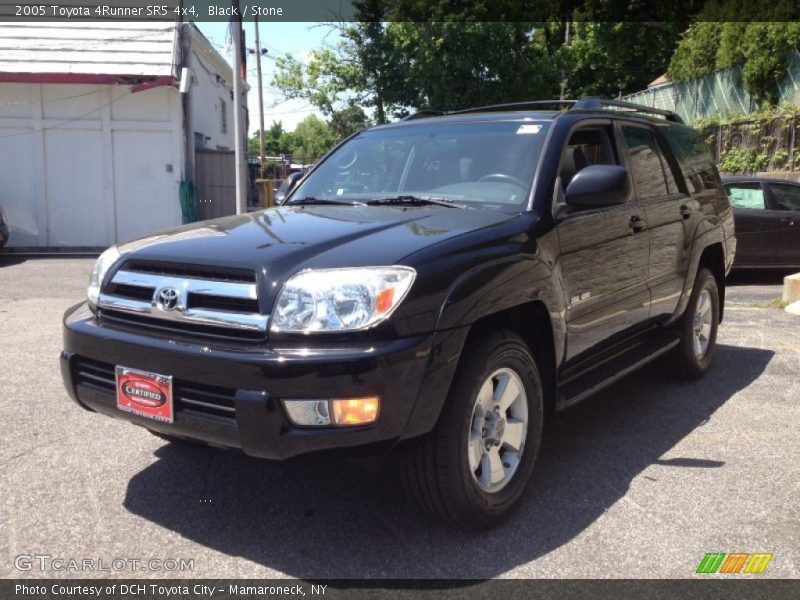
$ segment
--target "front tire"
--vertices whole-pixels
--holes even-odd
[[[681,338],[679,345],[674,348],[671,355],[671,366],[674,377],[685,380],[692,380],[703,376],[708,369],[715,350],[720,311],[719,302],[719,292],[715,276],[706,268],[701,268],[697,274],[690,299],[680,324]]]
[[[401,458],[404,484],[408,493],[422,508],[451,525],[467,529],[485,529],[495,526],[510,514],[530,483],[541,439],[543,422],[543,390],[537,365],[526,344],[515,333],[503,331],[476,338],[462,351],[466,358],[458,368],[446,402],[435,429],[411,451]]]

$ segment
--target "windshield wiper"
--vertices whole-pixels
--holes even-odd
[[[456,202],[447,198],[435,196],[423,196],[407,194],[392,197],[382,198],[371,200],[366,203],[370,205],[435,205],[453,208],[466,209],[468,206]]]
[[[310,196],[294,200],[294,199],[285,204],[290,205],[336,205],[359,206],[363,206],[367,205],[363,202],[351,200],[349,201],[320,198]]]

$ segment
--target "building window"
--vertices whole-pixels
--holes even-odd
[[[200,132],[194,132],[194,140],[195,148],[201,148],[205,147],[205,136]]]
[[[221,134],[227,134],[228,130],[227,115],[227,105],[225,101],[220,97],[220,116]]]

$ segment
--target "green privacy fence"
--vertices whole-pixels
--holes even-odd
[[[670,110],[677,113],[686,121],[736,113],[747,114],[759,108],[744,87],[741,66],[715,72],[705,77],[682,83],[670,83],[626,96],[624,100],[646,106]],[[800,99],[800,51],[793,49],[788,56],[788,66],[786,75],[777,85],[777,100],[779,105],[788,102],[797,104]]]

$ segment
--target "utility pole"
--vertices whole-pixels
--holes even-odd
[[[240,16],[234,16],[232,20],[234,48],[233,89],[234,101],[234,120],[236,177],[235,181],[236,207],[236,214],[243,214],[247,212],[247,194],[248,188],[246,174],[246,148],[244,144],[244,134],[245,122],[242,105],[242,24]],[[239,15],[239,0],[232,0],[232,6],[234,10],[234,15]]]
[[[258,99],[259,107],[259,120],[260,124],[259,135],[259,143],[260,157],[259,170],[260,178],[264,179],[265,157],[264,130],[264,112],[263,101],[262,78],[261,52],[258,15],[254,15],[255,39],[255,48],[257,71]]]

